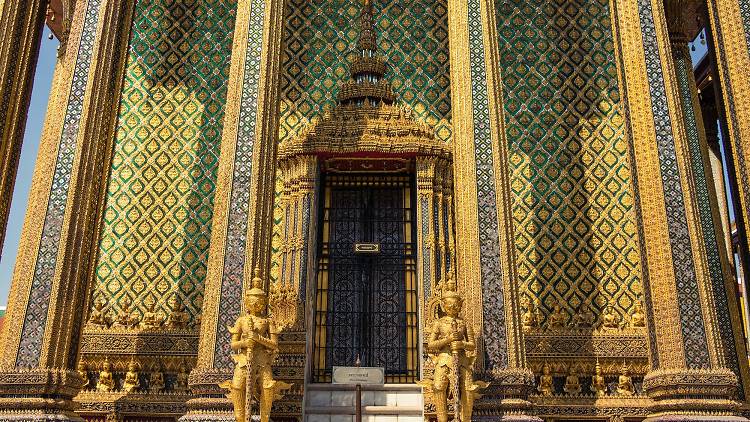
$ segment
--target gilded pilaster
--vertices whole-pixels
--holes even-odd
[[[255,268],[259,268],[264,281],[270,273],[270,249],[273,208],[278,117],[278,85],[280,46],[284,5],[284,0],[263,1],[249,0],[238,2],[225,116],[215,198],[214,215],[203,309],[197,366],[190,376],[189,384],[196,397],[189,402],[185,420],[201,420],[232,419],[229,400],[219,398],[225,393],[217,384],[230,378],[233,365],[230,354],[228,327],[241,313],[243,292],[249,281],[249,274]]]
[[[451,161],[438,156],[417,156],[416,161],[417,195],[417,243],[421,259],[417,263],[417,271],[421,288],[420,294],[422,313],[422,327],[430,327],[432,322],[437,316],[437,309],[439,302],[439,285],[447,280],[453,272],[455,249],[453,241],[454,236],[452,190],[453,192]]]
[[[747,229],[750,224],[750,80],[747,76],[747,71],[750,67],[750,4],[744,0],[707,0],[710,31],[712,36],[722,97],[728,130],[725,135],[731,146],[731,153],[738,192],[736,200],[740,205],[740,212],[736,217],[738,227]]]
[[[437,157],[418,157],[416,161],[417,195],[417,243],[420,247],[420,255],[422,259],[418,260],[418,272],[422,287],[422,310],[427,309],[426,302],[430,297],[437,282],[436,275],[438,273],[435,250],[433,214],[435,190],[434,182],[437,162]],[[430,312],[423,312],[423,326],[428,327],[429,323],[426,319]]]
[[[721,416],[723,420],[743,420],[734,416],[737,376],[725,368],[720,351],[716,319],[710,315],[715,298],[710,276],[696,192],[694,171],[684,111],[680,101],[680,87],[676,75],[676,65],[671,53],[662,1],[640,0],[636,2],[616,2],[614,15],[622,58],[635,173],[640,236],[644,252],[644,291],[647,307],[651,354],[651,369],[644,379],[644,390],[654,401],[650,420],[672,420],[675,416],[683,420],[706,420],[710,415]],[[688,91],[687,101],[693,101]],[[714,233],[712,224],[709,231]]]
[[[496,407],[492,411],[522,419],[529,418],[524,413],[529,404],[525,399],[534,383],[533,373],[525,367],[525,353],[522,340],[510,206],[507,171],[507,156],[506,143],[501,141],[503,135],[499,89],[497,30],[491,2],[484,0],[454,0],[449,2],[449,33],[450,39],[452,108],[454,129],[454,188],[456,232],[457,276],[459,284],[466,292],[467,300],[481,313],[467,312],[466,319],[481,332],[485,359],[482,363],[488,375],[495,380],[486,395],[503,399],[502,406]]]
[[[716,186],[719,185],[723,193],[723,174],[714,174],[694,74],[688,44],[689,38],[686,33],[685,16],[687,5],[680,0],[666,0],[665,12],[675,74],[687,148],[688,177],[693,177],[690,184],[691,196],[695,198],[695,217],[697,221],[697,236],[693,237],[694,247],[701,251],[701,259],[705,259],[707,272],[701,281],[707,284],[705,288],[704,314],[711,319],[709,333],[713,340],[716,363],[731,370],[741,378],[739,394],[741,398],[746,397],[742,387],[747,384],[749,376],[744,338],[737,300],[737,289],[733,274],[733,269],[725,242],[725,228],[730,227],[722,221]],[[716,126],[716,118],[709,125]],[[718,176],[718,183],[711,183]]]
[[[282,209],[282,238],[280,260],[280,279],[273,289],[279,297],[272,312],[280,325],[293,331],[304,332],[307,319],[305,314],[307,301],[308,281],[315,270],[315,240],[317,233],[317,200],[316,189],[319,171],[318,157],[311,155],[303,155],[279,160],[279,166],[284,186],[280,201]]]
[[[70,311],[85,307],[101,213],[103,193],[102,181],[107,175],[115,111],[111,106],[119,86],[122,67],[125,35],[128,25],[131,2],[104,0],[78,1],[72,22],[69,40],[69,53],[61,57],[56,67],[50,104],[44,129],[9,300],[8,321],[3,330],[3,346],[0,374],[0,419],[26,417],[39,420],[51,418],[78,418],[72,412],[72,398],[80,387],[80,378],[74,370],[82,313]]]
[[[4,0],[0,2],[0,183],[0,252],[3,243],[21,148],[39,49],[41,35],[46,13],[46,1],[23,2]]]

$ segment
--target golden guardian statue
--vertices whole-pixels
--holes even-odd
[[[472,328],[459,316],[463,305],[463,298],[457,290],[456,282],[449,279],[442,289],[440,307],[444,315],[433,323],[427,349],[435,367],[434,378],[423,383],[431,392],[435,403],[438,422],[447,422],[449,418],[448,409],[448,400],[451,396],[454,409],[454,421],[471,422],[474,400],[480,397],[479,390],[487,387],[487,383],[473,380],[473,367],[476,356],[476,343]]]
[[[235,364],[233,379],[222,384],[221,386],[230,390],[228,397],[232,400],[236,422],[245,422],[249,419],[250,409],[253,402],[259,403],[260,422],[268,422],[273,401],[282,397],[281,391],[288,389],[292,385],[273,379],[272,364],[278,351],[278,339],[279,331],[273,321],[265,315],[267,307],[267,296],[262,287],[263,283],[256,268],[251,289],[245,294],[245,315],[241,315],[229,330],[232,336],[231,347],[235,353],[233,357]]]

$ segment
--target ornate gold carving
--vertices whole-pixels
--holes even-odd
[[[102,369],[99,374],[98,381],[96,386],[96,390],[100,392],[108,392],[113,391],[115,387],[113,375],[111,371],[111,364],[107,358],[103,364]]]
[[[173,299],[171,311],[167,319],[165,324],[168,328],[177,329],[183,329],[187,328],[189,319],[189,314],[185,310],[185,308],[181,301],[176,298]]]
[[[539,327],[539,322],[543,317],[540,310],[537,307],[536,301],[531,300],[527,300],[526,310],[522,317],[522,321],[523,327],[525,332],[529,332],[535,330]]]
[[[595,372],[592,376],[590,389],[597,397],[601,397],[607,395],[607,385],[605,379],[603,375],[601,366],[597,360],[595,368]]]
[[[155,310],[155,301],[151,300],[146,306],[146,310],[140,323],[140,328],[147,330],[159,328],[164,323],[164,319],[157,314]]]
[[[83,355],[114,355],[121,354],[126,355],[133,354],[157,356],[159,355],[194,356],[198,353],[198,334],[191,330],[173,330],[164,328],[158,329],[144,329],[116,328],[106,329],[86,327],[80,346]]]
[[[544,363],[542,367],[542,372],[540,376],[539,383],[537,387],[537,391],[543,395],[547,396],[552,395],[554,391],[553,378],[549,364]]]
[[[140,320],[138,316],[129,309],[131,304],[130,300],[125,300],[122,305],[122,307],[115,320],[113,324],[113,328],[136,328],[139,324]]]
[[[138,363],[132,358],[128,365],[128,370],[125,376],[123,384],[123,391],[128,394],[134,392],[140,388],[139,375],[138,371],[139,367]]]
[[[96,301],[94,307],[90,312],[89,319],[87,325],[93,328],[106,328],[110,326],[112,322],[107,309],[103,309],[106,303],[102,298]]]
[[[431,127],[415,121],[410,109],[395,105],[370,105],[352,106],[338,106],[324,115],[322,119],[316,119],[296,137],[282,143],[279,147],[279,158],[284,159],[298,155],[305,155],[328,152],[341,155],[359,152],[418,155],[435,155],[450,158],[450,146],[436,139]]]
[[[148,389],[149,393],[153,394],[157,394],[163,391],[166,386],[163,373],[160,366],[155,365],[149,375]],[[180,385],[180,390],[183,390],[181,386]]]
[[[581,393],[582,389],[579,378],[577,371],[576,373],[575,365],[571,364],[569,367],[569,371],[565,381],[564,390],[567,394],[573,395],[577,395]]]
[[[620,317],[614,311],[614,307],[611,305],[607,305],[604,310],[601,316],[601,321],[602,319],[600,330],[603,332],[616,332],[620,330]]]
[[[641,302],[637,301],[634,305],[634,309],[630,315],[630,319],[629,324],[631,328],[645,328],[645,315],[643,310],[643,306]]]
[[[583,302],[572,319],[572,324],[574,328],[581,329],[588,329],[592,327],[595,321],[595,314],[591,311],[590,306],[587,302]]]
[[[617,333],[593,333],[570,330],[557,332],[547,331],[543,333],[530,333],[524,336],[527,356],[530,359],[570,358],[591,359],[607,357],[609,358],[646,359],[648,355],[648,347],[646,338],[642,335],[625,331]]]
[[[629,396],[634,394],[635,390],[629,368],[625,363],[622,368],[621,373],[618,378],[617,394]]]

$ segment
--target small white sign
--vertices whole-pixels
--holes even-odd
[[[346,367],[334,366],[332,369],[332,384],[349,384],[372,385],[380,385],[384,384],[384,367]]]

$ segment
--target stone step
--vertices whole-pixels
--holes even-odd
[[[423,412],[424,402],[421,387],[413,384],[388,384],[381,386],[362,386],[362,422],[423,422]],[[353,422],[356,410],[355,403],[355,386],[326,384],[309,384],[305,390],[305,422]]]

